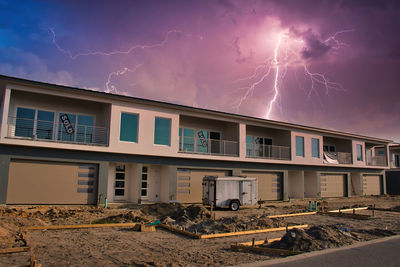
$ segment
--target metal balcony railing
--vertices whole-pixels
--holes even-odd
[[[31,119],[12,117],[8,117],[8,128],[7,137],[19,139],[27,139],[45,141],[61,142],[81,144],[108,146],[108,128],[88,125],[78,125],[80,124],[73,125],[67,130],[62,123],[56,123],[52,121],[37,120]]]
[[[290,147],[283,146],[267,145],[254,145],[250,148],[246,148],[246,156],[249,157],[266,158],[271,159],[286,160],[290,160]]]
[[[386,161],[386,156],[382,155],[375,155],[377,156],[368,157],[366,162],[368,166],[387,166]]]
[[[337,159],[339,164],[352,164],[353,162],[352,157],[352,153],[344,152],[338,152],[336,153],[337,155]]]
[[[199,138],[189,137],[180,137],[179,152],[193,153],[206,154],[214,155],[237,156],[239,155],[239,151],[238,142],[234,141],[207,139],[200,140]]]

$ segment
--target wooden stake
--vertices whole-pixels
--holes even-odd
[[[252,238],[252,247],[256,246],[255,245],[255,238]]]

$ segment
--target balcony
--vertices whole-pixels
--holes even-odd
[[[352,158],[352,153],[344,152],[332,152],[324,151],[324,163],[339,164],[351,164],[353,163]]]
[[[223,140],[209,139],[198,137],[200,138],[188,137],[180,137],[179,152],[191,153],[202,154],[214,155],[233,156],[239,156],[239,149],[238,142],[234,141]]]
[[[62,123],[56,123],[52,121],[30,119],[13,117],[8,117],[7,138],[44,141],[66,143],[90,145],[107,146],[108,144],[108,128],[89,125],[72,124],[66,125]]]
[[[269,159],[286,160],[290,160],[290,147],[283,146],[267,145],[254,145],[252,146],[247,148],[246,151],[246,156],[248,157],[265,158]]]
[[[368,166],[387,166],[386,161],[386,156],[382,155],[377,155],[375,156],[367,157],[367,161],[366,162]]]

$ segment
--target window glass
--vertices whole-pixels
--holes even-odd
[[[194,151],[194,130],[192,129],[188,129],[184,128],[183,131],[183,151],[195,152]]]
[[[64,113],[60,113],[59,115],[58,136],[58,140],[67,141],[74,141],[75,139],[75,129],[76,115],[74,114]]]
[[[318,158],[320,157],[319,150],[319,140],[320,139],[312,138],[312,157]]]
[[[36,134],[37,138],[42,139],[53,139],[53,133],[54,121],[55,113],[53,112],[38,110],[37,119]]]
[[[33,136],[33,132],[35,115],[35,111],[34,109],[24,108],[17,108],[17,114],[15,124],[15,136],[26,137],[31,137]]]
[[[135,114],[121,113],[120,135],[120,140],[122,141],[137,142],[138,130],[138,114]]]
[[[90,143],[92,142],[93,132],[94,118],[93,116],[79,115],[78,116],[78,124],[76,127],[76,140],[77,142]]]
[[[358,144],[356,145],[357,149],[357,161],[363,161],[362,145]]]
[[[170,144],[171,123],[171,119],[167,118],[160,118],[156,117],[155,120],[155,125],[154,140],[154,144],[165,145],[169,146]]]
[[[246,155],[249,156],[254,156],[253,149],[253,137],[248,135],[247,137],[246,135]]]
[[[304,137],[298,136],[296,136],[296,156],[299,156],[304,157]]]

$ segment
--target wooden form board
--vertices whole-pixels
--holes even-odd
[[[254,246],[241,245],[237,244],[239,245],[231,245],[231,249],[234,250],[242,250],[256,252],[260,252],[269,254],[280,255],[284,256],[297,255],[302,253],[304,252],[299,251],[295,251],[280,249],[271,248]]]
[[[260,229],[256,230],[252,230],[236,232],[221,233],[215,234],[199,234],[193,233],[186,231],[173,227],[163,224],[161,224],[157,226],[174,232],[176,232],[193,238],[200,239],[209,239],[213,238],[226,237],[244,235],[263,233],[269,232],[282,231],[288,230],[296,228],[307,228],[308,226],[307,224],[303,225],[298,225],[285,227],[273,228]]]
[[[25,252],[31,249],[29,248],[31,247],[26,246],[24,247],[17,247],[4,249],[0,249],[0,254],[7,254],[14,253]]]
[[[25,231],[38,230],[53,230],[72,229],[91,228],[96,228],[115,227],[133,227],[139,223],[112,223],[110,224],[93,224],[73,225],[59,225],[39,226],[35,226],[23,228]]]
[[[286,214],[274,215],[266,216],[269,218],[276,218],[287,217],[300,216],[313,215],[317,214],[316,210],[315,212],[310,212],[298,213]]]

